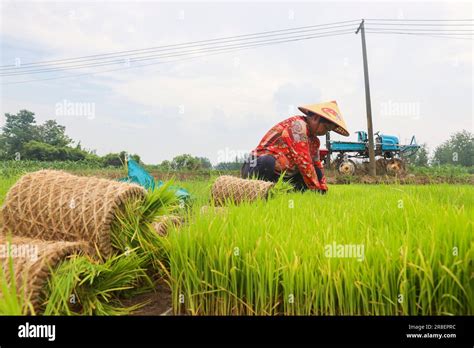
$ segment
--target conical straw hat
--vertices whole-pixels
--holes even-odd
[[[349,136],[346,124],[343,118],[335,100],[330,102],[307,105],[298,107],[298,109],[308,116],[312,113],[314,113],[336,124],[338,126],[333,130],[340,134],[345,136]]]

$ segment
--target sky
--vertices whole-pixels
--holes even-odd
[[[35,112],[38,124],[52,118],[65,125],[67,134],[86,148],[97,151],[99,155],[123,150],[139,154],[145,163],[154,164],[184,153],[207,157],[215,164],[219,161],[228,161],[255,148],[262,137],[274,124],[299,113],[296,106],[336,100],[352,136],[347,138],[331,133],[332,140],[357,140],[354,131],[367,129],[361,35],[352,34],[306,40],[136,68],[135,63],[119,65],[114,71],[96,73],[109,67],[24,76],[0,77],[0,126],[4,124],[4,114],[26,109]],[[365,18],[422,19],[459,19],[474,18],[473,5],[471,1],[363,1],[249,2],[79,1],[23,1],[1,0],[0,31],[0,65],[60,59],[167,45],[275,30]],[[402,142],[409,142],[412,135],[432,150],[454,133],[463,129],[473,132],[473,41],[440,37],[405,35],[381,35],[366,33],[374,131],[399,136]],[[44,79],[59,76],[69,76],[61,79]],[[31,81],[26,83],[10,84],[19,81]]]

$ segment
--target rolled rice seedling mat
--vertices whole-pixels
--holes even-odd
[[[48,170],[42,170],[24,175],[8,192],[0,214],[3,219],[4,226],[1,232],[6,234],[5,230],[10,230],[13,235],[52,241],[67,241],[74,242],[83,240],[105,257],[111,255],[112,250],[110,229],[116,213],[127,201],[144,199],[146,195],[146,190],[138,185],[124,183],[92,177],[80,177],[60,171]]]
[[[153,227],[157,233],[161,236],[167,236],[168,234],[168,229],[172,226],[178,227],[183,223],[183,219],[182,218],[178,216],[169,215],[167,216],[162,216],[159,221],[153,223]]]
[[[215,181],[211,189],[211,195],[216,205],[224,205],[229,201],[238,204],[245,201],[251,202],[261,198],[266,199],[270,190],[275,184],[271,182],[256,180],[243,179],[232,176],[220,176]]]
[[[2,265],[3,273],[6,277],[6,281],[11,284],[13,280],[10,271],[10,259],[13,264],[14,279],[17,291],[26,301],[30,301],[36,313],[40,310],[42,294],[52,270],[63,260],[69,256],[74,254],[78,254],[88,249],[88,245],[84,242],[46,241],[17,236],[6,238],[5,235],[0,235],[0,244],[2,251],[0,258]]]

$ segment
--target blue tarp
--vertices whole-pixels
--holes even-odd
[[[128,172],[128,176],[124,181],[136,183],[142,186],[148,190],[155,190],[155,181],[152,175],[151,175],[144,169],[135,161],[133,159],[129,158],[127,162]]]
[[[135,161],[133,159],[129,158],[127,162],[128,166],[128,176],[125,178],[119,179],[119,181],[126,182],[130,182],[135,183],[140,185],[148,190],[153,190],[160,187],[165,184],[161,180],[156,183],[152,175],[151,175]],[[183,202],[187,201],[191,197],[188,191],[182,188],[174,186],[170,186],[171,190],[175,191],[176,196]]]

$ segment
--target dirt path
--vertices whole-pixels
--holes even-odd
[[[154,292],[151,292],[139,295],[131,299],[122,300],[123,306],[130,306],[146,302],[149,302],[141,308],[132,313],[131,315],[138,316],[150,316],[169,315],[173,315],[172,310],[172,305],[171,290],[165,282],[159,282]]]

